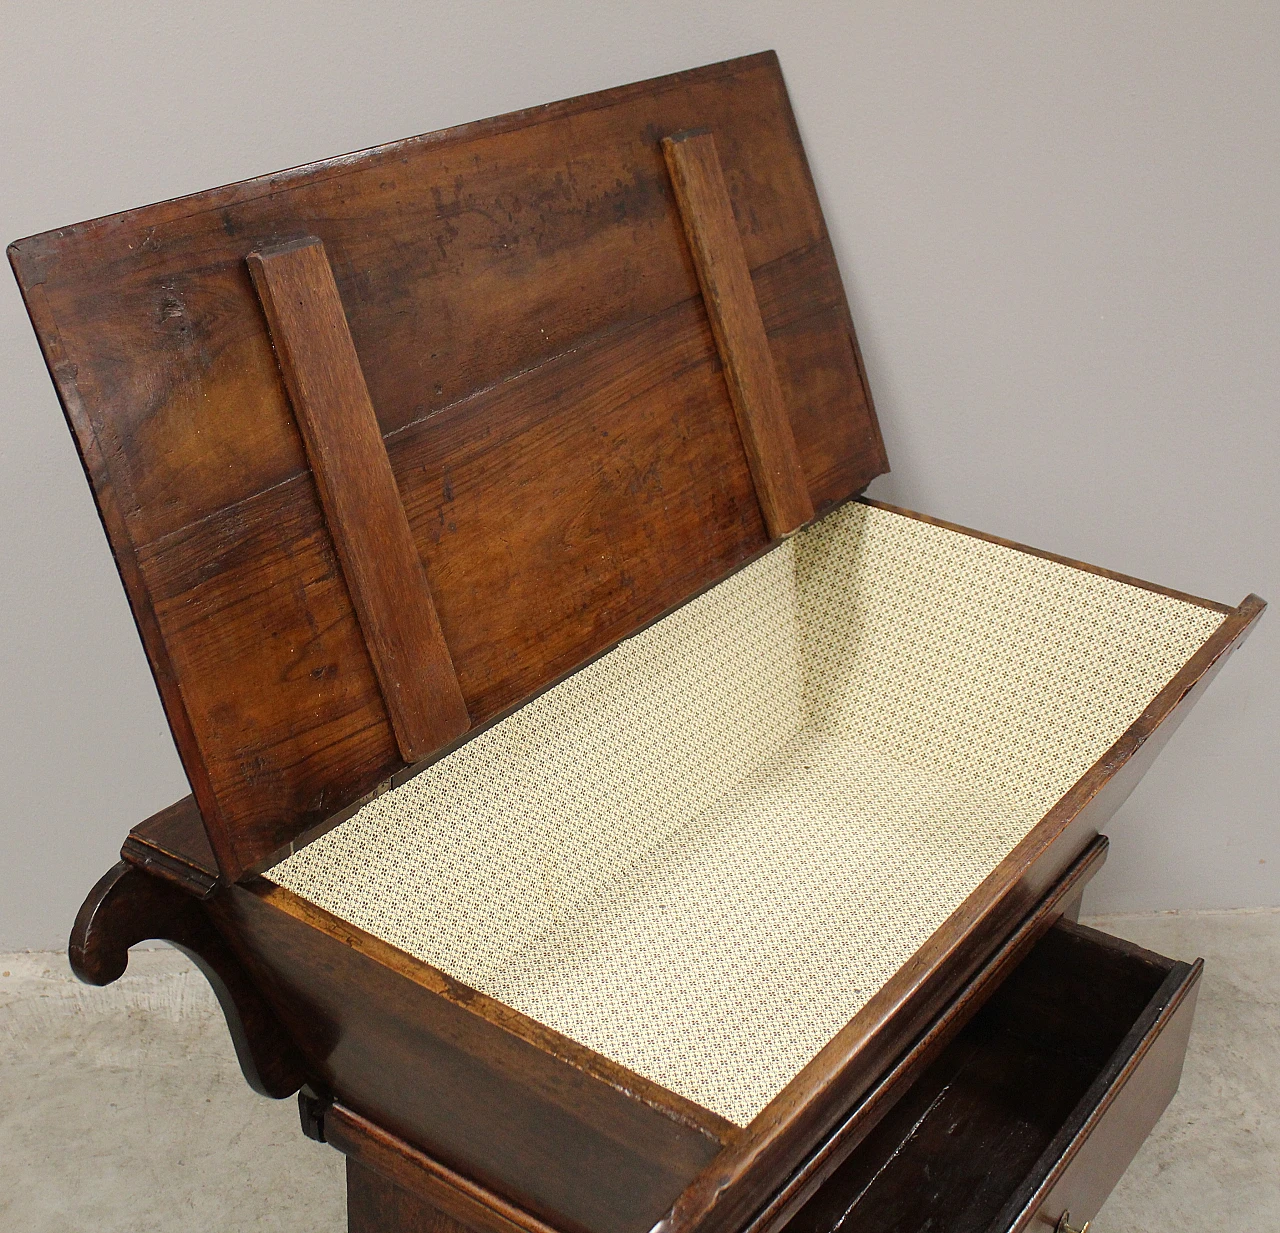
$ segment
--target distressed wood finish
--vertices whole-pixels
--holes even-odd
[[[334,547],[245,263],[248,254],[309,235],[324,242],[396,482],[472,721],[478,726],[541,690],[759,553],[769,542],[663,159],[661,137],[703,124],[712,127],[735,211],[752,222],[740,235],[809,494],[819,511],[850,497],[887,468],[839,276],[775,56],[768,53],[465,126],[20,241],[9,254],[92,483],[190,782],[222,871],[233,880],[264,864],[405,766]]]
[[[1088,929],[1060,924],[1050,931],[994,998],[934,1062],[891,1113],[784,1227],[790,1233],[827,1233],[851,1227],[870,1233],[929,1228],[942,1233],[1009,1233],[1053,1229],[1068,1210],[1077,1228],[1093,1217],[1176,1090],[1202,965],[1177,963]],[[1089,1178],[1087,1190],[1069,1187],[1076,1170]]]
[[[194,793],[137,829],[77,920],[71,959],[84,979],[107,982],[123,972],[131,942],[159,935],[188,949],[220,993],[249,1082],[272,1095],[314,1086],[303,1110],[350,1156],[353,1227],[461,1233],[780,1233],[871,1158],[940,1067],[957,1074],[1013,1008],[1058,1030],[1071,1019],[1035,982],[1035,958],[1084,935],[1061,927],[1105,847],[1096,835],[1265,605],[1252,595],[1234,609],[1178,595],[1223,614],[1221,626],[1134,723],[959,908],[747,1128],[740,1128],[250,874],[766,550],[773,539],[856,495],[887,466],[838,273],[775,57],[768,53],[470,125],[35,237],[9,254],[82,455]],[[1133,1048],[1090,1058],[1061,1089],[1040,1165],[1006,1205],[1015,1223],[1093,1201],[1107,1167],[1166,1094],[1196,971],[1160,971],[1166,1003],[1122,979],[1094,981],[1083,1029],[1117,1028]],[[1154,961],[1109,948],[1111,967],[1152,976]],[[1100,1083],[1107,1089],[1089,1109],[1066,1098]]]
[[[135,826],[126,838],[121,850],[123,860],[202,899],[211,895],[220,883],[218,868],[194,798],[188,795]]]
[[[323,243],[312,238],[249,255],[248,262],[311,466],[325,516],[403,760],[415,763],[467,730],[470,719],[398,491]]]
[[[1175,964],[1150,1008],[1141,1016],[1114,1057],[1042,1155],[1036,1167],[1007,1207],[1004,1220],[1015,1233],[1035,1230],[1038,1224],[1054,1225],[1068,1215],[1076,1228],[1095,1217],[1176,1093],[1183,1070],[1203,967],[1201,959],[1191,964]]]
[[[814,513],[737,224],[712,133],[702,130],[665,137],[663,148],[688,242],[766,526],[772,538],[786,537],[814,517]]]
[[[225,941],[211,924],[201,903],[168,883],[122,861],[106,874],[92,890],[77,915],[68,947],[70,965],[79,979],[94,986],[110,984],[126,972],[129,948],[145,940],[166,940],[189,956],[208,980],[222,1008],[243,1073],[250,1086],[263,1095],[279,1098],[293,1094],[305,1080],[304,1062],[286,1032]]]

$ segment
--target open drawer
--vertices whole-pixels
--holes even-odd
[[[961,1031],[895,1106],[783,1227],[790,1233],[827,1233],[842,1228],[867,1233],[926,1229],[931,1233],[1009,1233],[1083,1227],[1097,1212],[1178,1088],[1202,965],[1175,962],[1088,928],[1062,920],[1048,932],[976,1017]]]

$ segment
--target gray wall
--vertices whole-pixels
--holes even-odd
[[[1277,222],[1280,218],[1280,5],[1236,3],[941,4],[729,2],[480,4],[76,3],[51,6],[4,0],[0,15],[6,73],[0,79],[0,238],[7,239],[354,148],[770,46],[779,50],[841,261],[895,471],[873,489],[880,496],[976,527],[1234,604],[1250,589],[1277,599]],[[187,790],[87,489],[14,287],[0,276],[0,948],[61,946],[77,905],[134,822]],[[1273,614],[1219,679],[1112,827],[1115,853],[1092,893],[1098,911],[1280,904],[1280,847],[1276,839],[1279,622]]]

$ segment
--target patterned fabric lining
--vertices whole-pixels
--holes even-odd
[[[922,944],[1132,721],[1223,619],[1217,612],[857,503],[842,509],[619,647],[274,868],[270,877],[315,904],[741,1126],[749,1122]]]

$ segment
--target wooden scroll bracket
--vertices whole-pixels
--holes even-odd
[[[814,517],[815,512],[802,469],[744,249],[713,138],[708,130],[692,130],[663,138],[663,150],[754,483],[771,539],[789,536]]]
[[[417,762],[469,729],[469,715],[395,481],[323,242],[312,237],[249,255],[248,264],[265,316],[342,569],[403,760]]]
[[[107,986],[126,972],[129,947],[150,939],[168,941],[191,958],[208,980],[225,1015],[240,1066],[251,1089],[278,1100],[294,1093],[305,1080],[302,1060],[293,1043],[198,900],[173,885],[122,861],[110,870],[89,893],[76,918],[68,948],[71,967],[78,978],[88,984]]]

